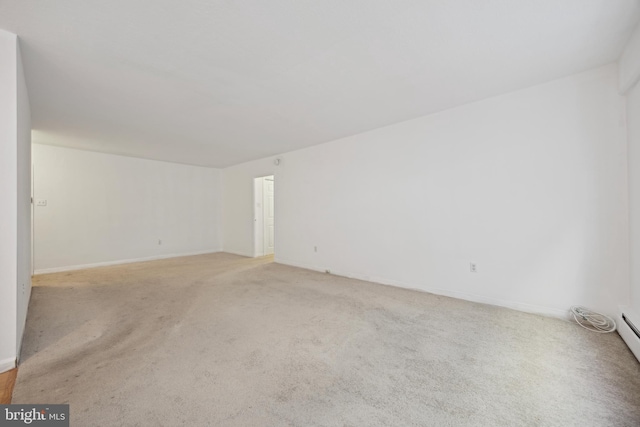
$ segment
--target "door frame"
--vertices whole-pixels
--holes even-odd
[[[265,224],[263,200],[263,186],[265,178],[271,178],[275,182],[275,175],[273,174],[253,178],[253,257],[260,257],[265,255],[265,246],[264,242],[265,228]],[[274,186],[274,194],[275,192],[275,184]],[[274,196],[274,204],[275,202],[275,194]],[[274,255],[275,253],[275,245],[274,247]]]

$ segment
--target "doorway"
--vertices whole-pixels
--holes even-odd
[[[274,195],[275,188],[274,175],[254,179],[254,256],[264,256],[273,254],[275,249],[275,218]]]

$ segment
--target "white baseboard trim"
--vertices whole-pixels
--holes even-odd
[[[241,251],[236,251],[223,249],[222,252],[234,255],[237,255],[245,257],[254,258],[254,254],[252,252],[251,254]]]
[[[147,257],[102,262],[78,265],[38,269],[34,270],[34,275],[53,273],[101,267],[132,263],[158,260],[172,258],[208,254],[221,252],[220,248],[216,250],[209,250],[185,253],[171,254],[159,255]]]
[[[480,295],[438,288],[418,288],[414,285],[391,279],[363,275],[331,270],[330,274],[338,276],[371,282],[384,285],[391,286],[439,295],[474,302],[503,307],[529,313],[566,320],[570,320],[569,311],[555,308],[540,306],[519,302],[488,297]],[[278,263],[324,273],[326,269],[282,259],[276,256],[274,261]]]
[[[622,305],[616,318],[617,328],[618,333],[638,360],[640,363],[640,340],[622,317],[623,312],[626,318],[638,328],[640,325],[640,315],[629,307],[622,307]]]
[[[16,367],[16,359],[14,358],[8,358],[10,359],[6,359],[0,360],[0,373],[2,373],[10,370]]]

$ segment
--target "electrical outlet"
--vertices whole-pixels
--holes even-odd
[[[47,200],[45,199],[41,199],[37,200],[37,206],[47,206]]]
[[[477,267],[476,263],[470,263],[470,272],[475,273],[477,272]]]

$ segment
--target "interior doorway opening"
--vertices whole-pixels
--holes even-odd
[[[274,254],[275,248],[275,210],[274,201],[275,183],[273,175],[261,177],[254,179],[254,257],[270,255]]]

